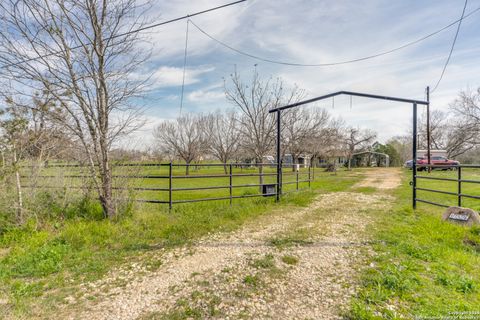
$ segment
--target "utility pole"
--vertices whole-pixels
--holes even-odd
[[[431,152],[430,148],[431,144],[430,139],[430,90],[429,86],[427,86],[426,91],[426,99],[427,103],[426,107],[427,111],[427,122],[426,126],[427,134],[427,153],[428,165],[431,165]],[[428,171],[431,172],[431,167],[430,168],[429,166]]]

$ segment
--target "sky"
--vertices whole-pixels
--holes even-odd
[[[360,1],[351,0],[337,1],[305,0],[249,0],[242,3],[192,18],[193,22],[213,37],[239,50],[268,59],[303,64],[316,64],[343,61],[370,55],[397,47],[433,32],[460,18],[465,0],[403,1],[376,0]],[[182,113],[219,111],[232,108],[224,95],[224,81],[228,84],[229,75],[236,70],[247,81],[255,68],[263,78],[281,77],[287,86],[297,85],[305,90],[309,98],[341,90],[354,91],[424,100],[426,86],[434,87],[440,76],[456,32],[456,25],[424,41],[399,51],[373,59],[350,64],[325,67],[298,67],[268,63],[238,54],[213,41],[189,24],[187,61]],[[141,72],[152,76],[150,89],[140,103],[144,106],[147,123],[134,137],[136,147],[141,148],[151,143],[153,128],[164,119],[173,119],[179,115],[181,96],[187,21],[183,20],[153,29],[148,34],[150,40],[147,44],[153,54]],[[372,129],[378,132],[378,140],[383,142],[394,136],[408,133],[412,123],[412,106],[408,104],[381,101],[362,98],[337,97],[317,104],[317,108],[325,108],[335,117],[342,117],[348,125]],[[463,21],[453,54],[441,83],[431,95],[431,108],[446,110],[461,90],[475,89],[480,86],[480,11]],[[173,1],[155,1],[149,13],[153,21],[160,22],[227,3],[229,0],[177,0]],[[466,14],[480,6],[480,0],[468,0]],[[425,109],[420,106],[419,115],[423,114]]]

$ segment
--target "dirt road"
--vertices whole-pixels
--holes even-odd
[[[64,317],[72,319],[155,319],[213,318],[224,319],[337,319],[346,310],[349,300],[355,291],[359,267],[371,248],[364,230],[371,221],[369,210],[387,208],[390,196],[377,193],[338,192],[318,196],[312,204],[305,208],[292,207],[260,218],[235,232],[227,234],[215,234],[201,240],[194,245],[170,250],[161,250],[145,255],[144,263],[136,263],[114,271],[101,281],[85,285],[78,296],[67,299],[71,304],[64,309]],[[368,185],[367,181],[375,179],[374,188],[392,188],[400,182],[399,170],[384,170],[381,175],[372,177],[368,174],[361,186]],[[157,265],[153,271],[150,265]]]
[[[353,187],[373,187],[381,190],[388,189],[393,189],[399,186],[401,182],[401,168],[377,168],[373,170],[369,170],[365,172],[365,179],[364,179]]]

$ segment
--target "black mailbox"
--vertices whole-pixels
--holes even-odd
[[[263,196],[272,196],[276,194],[276,185],[274,184],[263,184],[262,187],[262,192]]]

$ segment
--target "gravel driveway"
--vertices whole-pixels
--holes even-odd
[[[190,246],[166,250],[161,249],[145,255],[145,263],[134,263],[113,271],[101,281],[84,285],[78,297],[66,299],[71,303],[64,310],[63,318],[80,319],[185,319],[193,318],[234,319],[339,319],[348,305],[350,297],[355,293],[358,273],[366,258],[371,252],[365,229],[371,221],[370,210],[388,208],[390,196],[378,193],[366,194],[351,192],[338,192],[318,196],[310,206],[305,208],[291,207],[259,218],[235,232],[210,235]],[[391,174],[381,175],[385,179],[393,179],[389,175],[397,175],[397,171],[387,171]],[[152,262],[158,266],[152,271]]]

